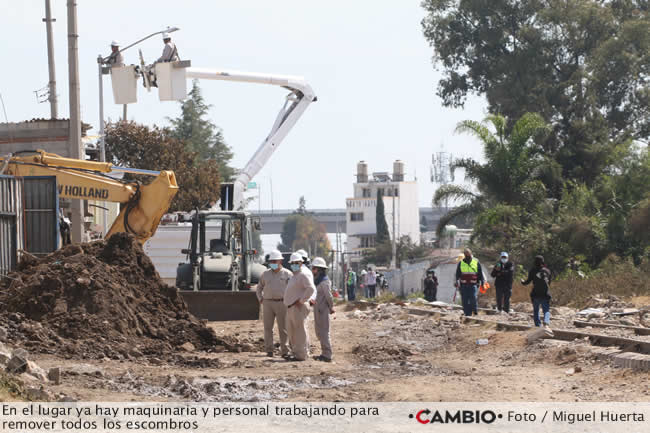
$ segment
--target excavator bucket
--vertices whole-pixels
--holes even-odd
[[[212,321],[259,320],[260,303],[257,298],[255,291],[233,291],[203,290],[201,291],[180,291],[181,294],[191,313],[201,319]]]

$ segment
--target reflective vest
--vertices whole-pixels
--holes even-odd
[[[470,264],[467,264],[464,259],[460,263],[460,267],[461,275],[460,280],[461,284],[478,284],[478,259],[473,258]]]

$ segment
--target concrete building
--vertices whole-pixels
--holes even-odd
[[[33,119],[35,120],[15,123],[0,123],[0,154],[14,153],[20,151],[41,149],[66,157],[70,157],[69,144],[69,121],[66,119]]]
[[[368,176],[368,164],[364,161],[360,161],[357,165],[356,181],[353,185],[353,197],[346,199],[347,253],[359,253],[349,255],[351,263],[359,263],[363,250],[375,247],[376,239],[376,221],[377,193],[381,192],[384,208],[384,212],[391,239],[394,231],[397,235],[397,240],[407,235],[416,245],[420,240],[420,215],[418,203],[417,182],[405,180],[404,163],[398,160],[393,163],[393,172],[375,172]]]

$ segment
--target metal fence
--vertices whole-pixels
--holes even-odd
[[[58,199],[56,178],[52,176],[23,177],[24,184],[25,208],[24,206],[25,218],[25,250],[35,255],[44,255],[56,250],[58,243]]]
[[[4,278],[10,271],[14,269],[17,263],[17,250],[24,248],[23,191],[23,184],[22,179],[9,176],[0,175],[0,278]]]

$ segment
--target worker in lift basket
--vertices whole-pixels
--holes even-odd
[[[124,58],[122,54],[119,49],[120,43],[114,39],[111,43],[111,53],[106,61],[106,63],[112,67],[120,67],[124,66]]]
[[[458,264],[456,272],[456,282],[455,287],[459,288],[461,293],[464,315],[469,317],[473,314],[477,314],[477,301],[476,297],[478,286],[484,283],[484,279],[481,265],[479,261],[472,256],[472,252],[469,248],[465,248],[464,253],[464,257]]]
[[[327,276],[327,265],[324,259],[320,257],[315,257],[312,263],[312,270],[316,287],[316,300],[314,310],[315,331],[321,345],[321,354],[314,359],[326,362],[331,362],[332,358],[332,350],[330,338],[330,319],[329,315],[334,313],[333,303],[333,299],[331,291],[331,282]]]
[[[261,275],[257,288],[257,297],[263,308],[264,339],[265,349],[269,357],[273,356],[274,343],[273,342],[273,327],[276,320],[280,339],[280,352],[282,357],[286,359],[289,355],[288,338],[286,321],[287,317],[287,309],[284,303],[284,296],[288,283],[292,276],[291,272],[282,266],[283,259],[282,252],[275,250],[268,255],[269,269]]]
[[[171,36],[167,33],[163,33],[163,37],[164,47],[162,55],[157,59],[155,63],[166,62],[173,62],[179,60],[178,52],[175,44],[171,40]]]
[[[303,264],[303,257],[298,253],[292,253],[290,258],[291,268],[293,274],[287,286],[284,297],[284,303],[287,307],[287,328],[291,349],[293,356],[290,360],[303,361],[307,359],[309,345],[306,324],[306,320],[309,314],[309,301],[316,292],[313,277],[310,270]]]

